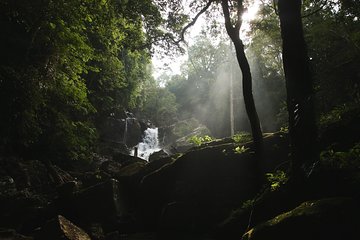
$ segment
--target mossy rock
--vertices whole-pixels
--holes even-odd
[[[242,240],[267,240],[269,239],[286,240],[290,239],[295,240],[301,240],[305,239],[310,240],[314,239],[318,240],[322,239],[333,240],[344,239],[351,240],[360,239],[360,235],[359,206],[356,201],[350,198],[329,198],[318,200],[305,202],[291,211],[281,214],[266,222],[256,226],[247,232],[242,238]]]

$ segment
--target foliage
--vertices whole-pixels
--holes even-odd
[[[289,131],[288,127],[281,127],[280,130],[281,133],[288,133]]]
[[[336,151],[332,150],[332,149],[321,152],[320,159],[321,163],[325,165],[333,168],[342,169],[350,169],[359,170],[360,168],[360,143],[356,143],[354,146],[347,151]]]
[[[168,126],[172,124],[177,121],[178,106],[175,95],[165,88],[161,87],[157,85],[154,79],[149,79],[146,83],[142,89],[142,94],[141,105],[138,106],[137,112],[137,116],[142,118],[151,120],[156,126]]]
[[[11,1],[5,0],[0,2],[0,27],[1,31],[0,48],[2,55],[0,59],[0,136],[1,154],[18,154],[24,157],[48,158],[58,161],[87,159],[93,150],[102,124],[111,115],[117,115],[126,108],[132,108],[139,104],[139,100],[146,81],[151,78],[148,66],[150,59],[150,50],[153,39],[157,37],[157,29],[162,21],[158,8],[150,1],[82,1],[78,0],[40,1]]]
[[[344,103],[353,101],[358,102],[360,89],[359,88],[360,51],[359,47],[360,41],[359,13],[360,5],[358,1],[327,1],[321,11],[304,19],[306,38],[309,45],[309,54],[315,73],[316,87],[319,107],[321,111],[328,111],[334,107]]]
[[[204,132],[203,131],[207,129],[203,127],[196,119],[192,118],[189,119],[183,120],[175,123],[173,132],[178,138],[183,137],[193,133],[195,131],[200,129],[202,131],[201,133],[197,133],[201,135],[204,134],[204,135],[209,134],[208,129],[207,132]]]
[[[245,148],[245,146],[240,146],[242,147],[238,146],[234,149],[234,153],[239,154],[246,152],[249,148]]]
[[[271,187],[271,190],[274,191],[281,187],[283,185],[287,182],[288,178],[287,174],[284,171],[278,170],[276,172],[272,173],[266,173],[267,180],[269,183]]]
[[[245,143],[251,141],[252,138],[250,134],[246,132],[239,132],[241,133],[236,133],[232,138],[235,142],[236,143]]]
[[[337,122],[347,120],[356,116],[360,111],[359,106],[355,103],[345,103],[338,106],[335,106],[331,111],[321,114],[320,119],[320,125],[324,128],[329,125]]]
[[[191,143],[196,144],[194,145],[199,146],[205,143],[206,143],[210,142],[214,140],[213,138],[207,135],[203,136],[193,136],[189,138],[188,142]]]
[[[229,62],[230,56],[235,57],[230,51],[230,47],[224,41],[217,43],[212,42],[210,37],[203,33],[195,39],[193,44],[188,47],[188,58],[182,66],[180,74],[170,77],[166,84],[166,88],[175,95],[178,106],[178,113],[179,119],[187,119],[193,117],[203,124],[208,127],[212,134],[217,137],[224,137],[230,135],[229,103]],[[237,108],[235,112],[236,124],[238,128],[243,122],[241,98],[234,98],[234,104]],[[234,92],[240,91],[241,87],[238,77],[234,82]],[[232,75],[237,76],[239,73],[234,66]],[[214,112],[218,114],[211,114]]]

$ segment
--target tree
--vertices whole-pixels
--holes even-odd
[[[229,36],[234,44],[236,51],[237,59],[242,72],[243,80],[243,92],[246,111],[250,122],[256,153],[260,154],[262,147],[262,132],[253,97],[252,88],[252,79],[249,65],[245,53],[244,45],[239,36],[240,30],[242,23],[242,15],[245,10],[242,0],[222,0],[220,1],[210,0],[204,1],[191,1],[190,5],[192,10],[196,12],[195,16],[189,22],[189,17],[185,18],[180,18],[183,25],[187,23],[185,27],[183,27],[181,31],[173,31],[174,34],[173,39],[178,36],[178,40],[174,40],[174,44],[178,44],[184,40],[186,30],[190,27],[195,24],[199,16],[207,12],[213,5],[215,9],[220,2],[225,21],[225,27]],[[171,0],[168,4],[173,13],[172,16],[185,16],[180,12],[182,11],[181,4]],[[168,18],[170,22],[174,22],[174,18]],[[235,11],[235,21],[233,17]]]
[[[236,20],[234,25],[230,13],[229,0],[222,0],[221,4],[225,20],[225,25],[227,32],[233,43],[235,47],[236,54],[238,62],[242,72],[243,92],[245,106],[248,117],[250,122],[254,144],[255,146],[255,151],[259,157],[261,156],[263,140],[262,139],[262,131],[260,126],[260,122],[257,114],[254,100],[252,90],[252,80],[250,68],[247,58],[245,54],[244,44],[240,38],[240,30],[242,23],[242,15],[244,12],[243,0],[238,0],[233,3],[236,10]]]
[[[142,88],[149,75],[148,66],[150,59],[151,46],[153,42],[162,42],[163,35],[158,28],[161,22],[160,12],[151,0],[137,1],[90,1],[75,0],[43,1],[35,0],[30,2],[22,0],[16,1],[5,0],[0,2],[0,50],[2,54],[0,61],[0,154],[17,154],[23,157],[55,160],[59,163],[69,160],[86,160],[94,149],[102,121],[110,115],[114,114],[127,107],[134,107],[138,104]]]
[[[289,129],[291,145],[292,163],[292,175],[294,179],[298,179],[304,176],[304,172],[302,171],[302,167],[310,167],[310,165],[318,160],[318,153],[316,141],[317,137],[317,128],[315,118],[313,98],[313,82],[310,70],[309,61],[303,31],[301,13],[302,0],[296,0],[291,1],[287,0],[279,0],[278,4],[283,50],[283,62],[286,82],[287,96],[287,105],[289,117]]]

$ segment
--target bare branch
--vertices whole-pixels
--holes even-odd
[[[184,42],[185,34],[188,28],[189,28],[194,25],[199,17],[205,12],[206,12],[211,5],[214,0],[209,0],[207,4],[200,10],[192,20],[192,21],[185,26],[182,30],[180,35],[180,39],[176,40],[178,41],[173,41],[176,43],[174,44],[179,44],[180,42]]]

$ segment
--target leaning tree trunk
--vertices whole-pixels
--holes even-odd
[[[233,25],[230,16],[229,5],[228,0],[222,0],[221,2],[225,20],[225,26],[228,34],[234,44],[236,52],[237,60],[241,70],[242,74],[243,93],[246,112],[248,116],[251,127],[253,139],[255,147],[255,152],[258,158],[258,161],[260,161],[262,154],[263,142],[262,133],[258,116],[256,109],[252,91],[252,78],[250,68],[245,52],[243,43],[241,40],[239,35],[242,22],[242,15],[244,11],[243,4],[242,0],[237,0],[237,19],[235,25]]]
[[[301,16],[301,0],[279,0],[278,4],[281,32],[283,44],[283,62],[286,82],[287,96],[287,105],[289,117],[289,130],[291,147],[292,161],[292,177],[296,179],[304,177],[304,170],[318,160],[319,155],[317,149],[317,128],[315,118],[313,99],[313,82],[309,65],[306,45],[303,32]]]
[[[245,54],[244,46],[241,40],[240,40],[238,36],[234,43],[238,63],[240,67],[242,74],[242,85],[243,91],[244,101],[246,112],[248,116],[251,127],[253,139],[255,147],[255,151],[258,155],[262,155],[262,143],[263,145],[262,131],[260,125],[260,123],[256,109],[252,89],[252,78],[249,64],[247,58]]]

